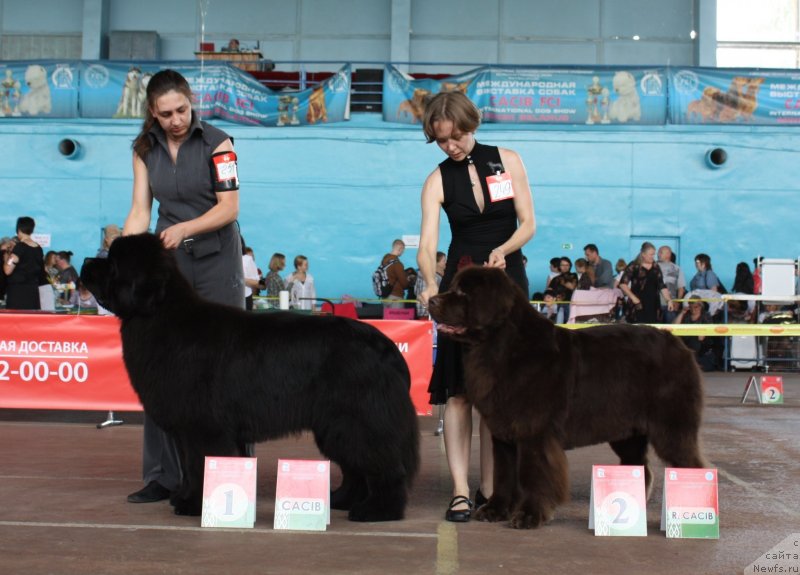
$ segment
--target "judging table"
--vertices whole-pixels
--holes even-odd
[[[46,313],[19,313],[0,310],[0,408],[138,411],[142,409],[128,378],[122,358],[119,320],[113,316]],[[378,329],[395,343],[408,364],[411,377],[411,398],[419,415],[432,415],[432,406],[428,404],[428,386],[432,369],[432,323],[427,321],[363,320]]]

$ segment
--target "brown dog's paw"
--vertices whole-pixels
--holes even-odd
[[[482,506],[473,513],[473,518],[478,521],[489,522],[497,522],[507,520],[509,516],[508,509],[493,505],[491,501]]]
[[[520,510],[517,510],[512,514],[509,525],[511,528],[518,529],[535,529],[547,523],[552,517],[552,513],[547,513],[542,510],[536,510],[532,512]]]

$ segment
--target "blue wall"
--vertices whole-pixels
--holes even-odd
[[[505,145],[518,151],[526,163],[533,189],[539,231],[525,250],[532,290],[543,287],[549,258],[562,255],[582,257],[582,245],[594,241],[607,259],[632,258],[644,238],[679,245],[679,262],[691,278],[695,253],[707,252],[726,285],[731,288],[736,263],[757,256],[795,258],[800,254],[800,243],[794,227],[800,207],[800,139],[795,129],[706,126],[556,128],[486,125],[477,134],[482,143]],[[235,137],[242,183],[240,220],[244,236],[255,250],[259,266],[264,270],[273,251],[307,255],[321,297],[371,296],[370,274],[395,237],[419,234],[419,195],[423,180],[444,156],[434,144],[426,145],[420,128],[386,124],[377,116],[360,114],[340,125],[271,129],[218,124]],[[74,251],[77,263],[96,252],[103,224],[123,222],[131,200],[131,144],[140,122],[114,121],[38,121],[5,119],[0,125],[0,171],[3,181],[0,235],[11,235],[18,215],[32,215],[37,221],[37,232],[52,234],[53,249]],[[707,150],[720,146],[728,152],[728,162],[720,169],[710,169],[704,161]],[[80,142],[82,153],[76,160],[59,155],[58,142],[68,136]],[[416,250],[408,250],[402,261],[415,266]],[[449,241],[443,216],[442,249]]]

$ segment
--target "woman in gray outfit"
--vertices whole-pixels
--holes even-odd
[[[167,249],[173,249],[180,270],[201,297],[207,300],[242,308],[245,300],[240,238],[236,221],[239,210],[238,177],[232,139],[224,132],[200,120],[192,109],[192,91],[185,77],[172,70],[162,70],[152,77],[147,88],[148,111],[141,130],[133,145],[133,171],[134,177],[132,205],[124,226],[123,235],[142,233],[149,230],[153,199],[158,200],[158,218],[155,231]],[[145,487],[127,497],[129,502],[142,503],[164,500],[180,485],[181,469],[174,441],[154,424],[145,413],[143,468]]]

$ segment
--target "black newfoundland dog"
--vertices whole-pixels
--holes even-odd
[[[441,331],[466,344],[465,363],[467,394],[492,431],[495,464],[493,496],[473,516],[484,521],[509,520],[513,528],[535,528],[552,518],[556,506],[568,498],[568,473],[565,449],[608,442],[624,465],[645,465],[648,491],[653,479],[646,463],[649,443],[662,460],[675,467],[706,467],[698,447],[703,395],[700,376],[691,352],[673,334],[651,327],[621,324],[593,327],[574,331],[558,327],[534,310],[522,290],[497,268],[467,267],[458,273],[449,291],[430,299],[429,311]]]
[[[179,271],[174,258],[155,235],[146,234],[116,239],[107,259],[86,259],[80,278],[101,304],[120,318],[124,362],[132,384],[149,416],[176,440],[184,473],[181,488],[170,498],[176,514],[195,515],[201,514],[204,456],[244,456],[244,445],[311,429],[320,452],[342,468],[343,482],[330,498],[333,509],[348,509],[351,521],[382,521],[403,519],[408,490],[419,465],[419,430],[415,411],[409,396],[410,378],[406,362],[394,343],[371,325],[341,317],[303,315],[287,312],[256,314],[200,300]]]

